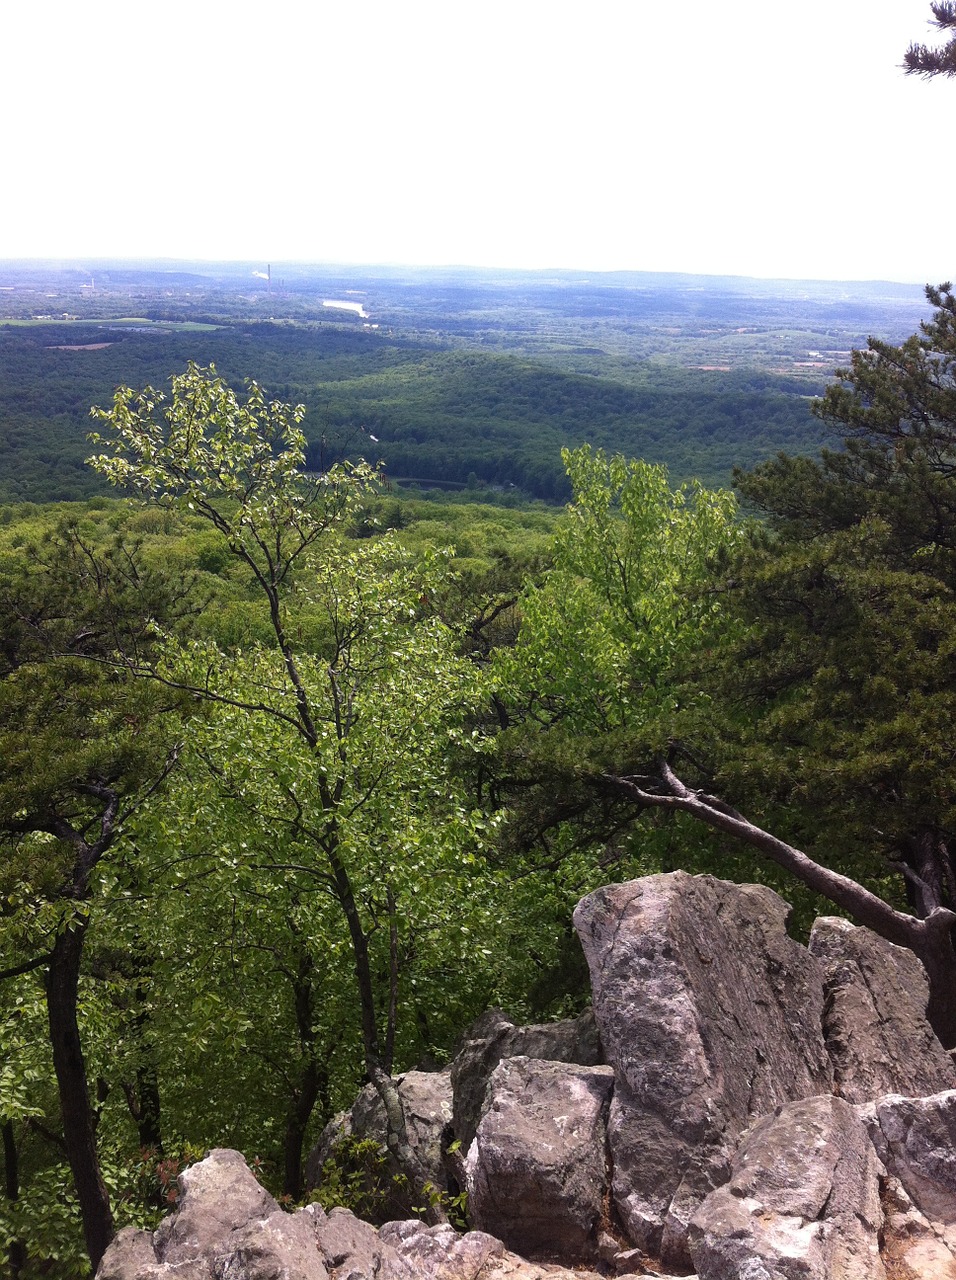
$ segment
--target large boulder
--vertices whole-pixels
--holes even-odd
[[[280,1209],[277,1202],[253,1176],[240,1153],[226,1149],[213,1149],[204,1160],[184,1170],[178,1180],[180,1192],[175,1213],[164,1219],[155,1233],[154,1246],[158,1258],[164,1263],[177,1264],[208,1255],[227,1241],[233,1232],[247,1225],[249,1221],[265,1219]]]
[[[701,1280],[835,1280],[883,1280],[885,1271],[878,1252],[883,1219],[879,1191],[881,1166],[868,1139],[866,1128],[852,1106],[839,1098],[823,1096],[792,1103],[757,1121],[744,1135],[733,1160],[730,1181],[708,1195],[690,1222],[689,1235],[691,1254]]]
[[[605,1062],[593,1010],[588,1009],[576,1018],[545,1024],[517,1026],[499,1010],[488,1011],[465,1033],[451,1066],[451,1079],[453,1091],[453,1125],[455,1137],[465,1152],[470,1146],[485,1108],[488,1083],[499,1062],[505,1058],[523,1057],[588,1066],[601,1065]]]
[[[613,1202],[632,1243],[676,1269],[689,1265],[687,1225],[705,1196],[728,1179],[738,1137],[753,1120],[790,1101],[832,1091],[832,1067],[822,1038],[823,978],[821,963],[786,934],[789,906],[771,890],[677,872],[604,888],[581,900],[573,917],[590,968],[596,1017],[603,1047],[617,1079],[608,1132],[613,1171]]]
[[[956,1087],[954,1064],[936,1037],[927,1020],[928,983],[923,966],[913,952],[890,944],[872,931],[836,917],[820,917],[813,926],[808,948],[823,964],[826,999],[823,1024],[825,1042],[833,1064],[835,1092],[852,1103],[864,1103],[890,1092],[919,1097]]]
[[[122,1231],[107,1249],[97,1274],[97,1280],[276,1280],[330,1280],[318,1246],[311,1214],[286,1215],[253,1176],[240,1153],[217,1148],[202,1161],[185,1170],[179,1179],[180,1195],[175,1210],[154,1232]]]
[[[500,1238],[509,1248],[528,1257],[577,1262],[597,1257],[597,1234],[604,1207],[607,1184],[606,1147],[606,1119],[614,1082],[610,1066],[589,1067],[517,1057],[499,1061],[489,1084],[489,1103],[466,1158],[471,1224]]]

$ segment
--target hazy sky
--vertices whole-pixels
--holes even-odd
[[[929,282],[956,276],[952,235],[956,168],[951,162],[956,82],[914,80],[897,69],[909,39],[932,40],[928,0],[628,0],[275,0],[246,6],[231,0],[54,0],[32,5],[10,1],[1,16],[4,198],[0,202],[0,257],[136,256],[574,267]]]

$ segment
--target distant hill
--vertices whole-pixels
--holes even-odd
[[[235,383],[252,376],[277,398],[306,403],[311,465],[318,468],[343,455],[382,459],[390,476],[437,484],[483,484],[558,501],[566,496],[559,448],[584,441],[668,464],[677,479],[696,475],[711,484],[726,483],[733,465],[749,465],[778,450],[816,450],[824,434],[809,412],[809,399],[870,332],[896,340],[913,331],[927,309],[918,288],[877,282],[860,285],[625,273],[535,273],[296,266],[260,264],[0,262],[0,501],[70,499],[97,493],[100,484],[84,465],[90,404],[107,404],[117,383],[161,385],[189,360],[215,364]],[[369,318],[323,306],[329,299],[360,301]]]

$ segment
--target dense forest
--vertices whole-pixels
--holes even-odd
[[[492,1005],[532,1020],[572,1013],[586,996],[582,963],[569,932],[572,904],[600,882],[678,867],[775,885],[794,902],[798,930],[822,899],[921,956],[931,981],[930,1017],[942,1041],[956,1046],[952,752],[955,492],[952,471],[956,298],[930,289],[931,321],[901,345],[873,339],[815,405],[816,420],[839,446],[814,457],[779,454],[735,476],[747,518],[729,490],[673,481],[662,467],[580,443],[561,457],[571,500],[565,509],[409,500],[357,459],[315,466],[308,415],[284,400],[288,385],[236,389],[228,365],[240,328],[166,336],[222,363],[224,375],[196,363],[150,390],[147,337],[129,339],[143,361],[131,387],[99,399],[88,468],[109,493],[78,503],[8,505],[0,513],[0,839],[0,1125],[5,1173],[0,1238],[14,1276],[79,1276],[124,1222],[153,1223],[174,1198],[176,1170],[208,1145],[237,1146],[290,1204],[304,1195],[303,1158],[322,1125],[369,1080],[387,1107],[390,1140],[424,1213],[439,1220],[449,1209],[423,1185],[393,1081],[396,1070],[446,1061],[461,1027]],[[263,372],[297,368],[305,335],[342,377],[380,387],[437,363],[446,375],[427,384],[453,414],[451,369],[458,367],[472,394],[486,370],[505,371],[529,410],[551,392],[535,365],[379,341],[373,333],[276,328]],[[348,1203],[359,1187],[344,1154],[321,1194]],[[41,358],[32,328],[10,330],[26,361]],[[619,385],[606,390],[608,418],[626,401]],[[593,385],[580,374],[554,385]]]
[[[666,464],[673,477],[726,485],[734,466],[750,466],[780,450],[813,452],[825,436],[808,407],[836,366],[871,334],[898,341],[926,311],[917,291],[900,286],[814,286],[702,277],[609,276],[601,278],[424,273],[355,273],[349,277],[304,268],[274,286],[237,267],[226,275],[91,264],[94,273],[0,264],[0,501],[61,501],[106,492],[85,462],[90,405],[108,403],[116,385],[164,384],[189,361],[216,366],[237,389],[251,377],[284,401],[306,405],[307,466],[318,471],[343,457],[381,463],[387,478],[404,486],[562,501],[571,496],[559,452],[585,443]]]

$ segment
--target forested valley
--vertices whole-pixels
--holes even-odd
[[[956,620],[956,301],[948,285],[900,302],[881,338],[832,334],[847,350],[834,382],[800,330],[783,370],[780,350],[712,360],[686,332],[679,360],[627,355],[621,320],[605,314],[586,343],[580,311],[542,334],[539,297],[524,293],[510,351],[471,291],[468,311],[484,339],[431,329],[432,283],[399,333],[315,319],[290,287],[286,319],[223,315],[236,299],[203,292],[202,311],[111,320],[103,281],[68,323],[33,315],[1,329],[6,506],[0,509],[0,1108],[4,1169],[0,1248],[14,1277],[85,1275],[121,1224],[154,1224],[175,1200],[177,1171],[212,1145],[239,1148],[287,1205],[302,1202],[304,1156],[325,1122],[370,1082],[385,1105],[390,1139],[423,1215],[437,1221],[461,1210],[431,1193],[407,1139],[395,1073],[447,1061],[464,1026],[492,1006],[538,1022],[578,1012],[588,993],[570,914],[581,895],[605,882],[676,868],[775,886],[792,904],[798,934],[823,903],[917,953],[930,976],[930,1020],[945,1046],[956,1047],[955,887],[952,738]],[[354,1203],[368,1182],[345,1158],[321,1191],[327,1203]],[[734,298],[715,340],[729,352],[764,302]],[[400,478],[462,485],[456,502],[403,489]],[[262,292],[244,307],[277,306]]]
[[[162,384],[189,361],[215,366],[238,388],[250,376],[280,400],[306,405],[307,467],[317,470],[345,457],[382,463],[386,479],[407,488],[563,502],[571,495],[559,450],[584,443],[667,465],[674,479],[726,485],[734,466],[749,466],[779,451],[814,452],[824,437],[808,406],[833,372],[871,334],[898,342],[928,313],[919,289],[890,285],[823,285],[632,274],[604,276],[419,272],[288,270],[290,278],[267,283],[240,268],[182,272],[91,263],[89,273],[0,265],[0,501],[71,501],[107,491],[85,462],[89,407],[107,401],[117,385]]]

